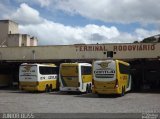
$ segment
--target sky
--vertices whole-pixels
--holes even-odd
[[[15,21],[19,24],[19,32],[23,34],[28,34],[37,37],[39,45],[60,45],[77,44],[114,43],[131,43],[135,41],[140,41],[147,37],[155,35],[160,34],[160,0],[0,0],[0,19],[3,20],[7,19]]]

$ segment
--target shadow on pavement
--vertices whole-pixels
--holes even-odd
[[[135,91],[131,91],[131,93],[142,93],[155,94],[160,94],[160,89],[141,89],[143,90]]]
[[[77,92],[64,92],[58,91],[56,92],[55,90],[54,92],[50,92],[49,94],[58,95],[81,95],[83,93]]]
[[[99,95],[91,93],[87,93],[89,94],[84,94],[75,96],[75,97],[86,98],[118,98],[120,96],[116,95]]]

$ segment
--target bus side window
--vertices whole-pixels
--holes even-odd
[[[83,66],[82,65],[81,70],[82,75],[91,75],[92,73],[92,68],[88,66]]]
[[[119,69],[121,74],[130,74],[130,66],[127,66],[121,63],[119,63]]]
[[[59,67],[55,67],[55,74],[59,74]]]
[[[39,68],[40,74],[45,75],[53,74],[57,74],[57,70],[56,67],[44,67],[40,66]]]
[[[52,67],[51,70],[51,74],[58,74],[59,70],[58,67]]]

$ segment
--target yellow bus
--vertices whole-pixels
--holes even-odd
[[[104,94],[121,94],[119,95],[124,96],[125,92],[130,91],[131,89],[131,83],[132,81],[130,73],[130,67],[129,63],[123,62],[125,61],[115,60],[98,60],[93,62],[93,81],[92,92],[98,94],[100,96],[102,96]]]
[[[56,65],[52,64],[25,64],[27,63],[20,65],[19,72],[19,86],[21,90],[32,91],[44,91],[48,92],[52,91],[52,90],[57,88],[58,76],[57,69]]]
[[[91,92],[92,82],[92,65],[88,63],[64,63],[60,64],[59,76],[60,86],[60,91],[73,92],[71,91],[83,92],[87,92],[87,93]]]

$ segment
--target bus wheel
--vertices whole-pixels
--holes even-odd
[[[98,94],[99,99],[100,98],[103,98],[104,96],[104,94]]]
[[[92,93],[92,85],[90,83],[89,88],[89,93]]]
[[[45,92],[49,92],[49,87],[50,86],[46,85]]]
[[[49,89],[49,93],[50,92],[54,91],[52,89],[52,85],[50,85]]]
[[[125,92],[125,90],[123,86],[122,89],[121,96],[124,96]]]
[[[86,89],[86,93],[89,93],[89,85],[87,83]]]

